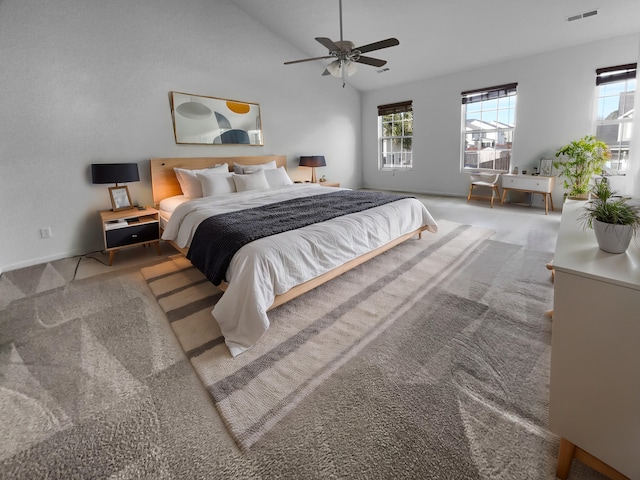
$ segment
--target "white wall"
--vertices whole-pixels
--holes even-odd
[[[542,157],[550,158],[564,144],[588,134],[594,133],[595,68],[635,62],[638,60],[640,34],[636,34],[536,55],[388,89],[365,93],[362,98],[363,126],[363,186],[371,188],[383,188],[401,191],[466,196],[469,183],[468,175],[460,171],[461,91],[514,82],[518,82],[518,101],[512,162],[514,166],[531,170]],[[413,99],[414,113],[414,169],[409,172],[382,172],[377,169],[377,105]],[[561,205],[563,190],[559,180],[553,196],[555,205]],[[640,184],[633,193],[640,196]]]
[[[321,77],[322,67],[316,63],[284,66],[282,61],[304,55],[225,0],[108,0],[72,1],[0,0],[0,214],[0,272],[103,248],[97,210],[110,208],[107,185],[91,185],[90,164],[96,162],[138,162],[142,182],[128,184],[134,202],[151,205],[148,158],[157,157],[220,156],[286,154],[293,178],[311,178],[309,169],[296,169],[299,154],[325,154],[328,166],[317,172],[346,186],[360,186],[360,95],[351,88],[342,88],[339,81]],[[265,146],[190,146],[174,144],[168,92],[172,90],[260,103],[264,130]],[[41,240],[39,229],[51,226],[54,238]]]
[[[633,121],[633,131],[637,133],[631,141],[629,160],[628,176],[623,187],[613,187],[627,195],[640,196],[640,116],[637,111]],[[640,105],[640,88],[636,88],[634,105]],[[640,84],[640,77],[637,77],[636,85]],[[640,44],[637,49],[640,51]],[[640,65],[640,57],[638,62]]]

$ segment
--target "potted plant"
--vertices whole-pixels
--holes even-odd
[[[560,175],[565,177],[563,185],[568,190],[567,195],[574,198],[587,198],[589,190],[589,182],[593,175],[601,172],[608,158],[610,158],[610,153],[605,143],[597,139],[593,136],[588,135],[581,139],[573,141],[558,150],[555,155],[557,157],[565,157],[569,160],[562,161],[558,160],[553,163],[554,167],[558,170]]]
[[[585,211],[581,216],[584,228],[593,228],[600,249],[610,253],[624,253],[628,247],[635,230],[640,226],[640,209],[628,203],[628,198],[617,196],[616,192],[612,191],[609,183],[606,178],[594,184],[590,191],[594,197],[586,204]]]

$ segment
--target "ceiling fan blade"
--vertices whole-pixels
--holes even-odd
[[[376,42],[359,47],[355,49],[363,53],[371,52],[372,51],[386,48],[399,45],[399,41],[395,38],[391,38]]]
[[[375,58],[364,56],[359,56],[358,59],[354,60],[355,62],[369,65],[377,67],[381,67],[385,65],[388,61]]]
[[[304,62],[313,61],[331,58],[335,58],[332,56],[323,56],[319,57],[316,57],[303,59],[291,61],[284,62],[285,65],[300,63]]]
[[[316,42],[317,41],[327,48],[330,52],[337,51],[339,52],[341,50],[339,46],[334,43],[331,39],[324,37],[315,37]]]

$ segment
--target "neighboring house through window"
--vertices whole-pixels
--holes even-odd
[[[503,85],[461,92],[462,98],[461,166],[463,170],[490,170],[509,171],[515,126],[515,119],[517,96],[517,83]]]
[[[627,169],[627,164],[632,133],[637,63],[597,69],[596,74],[597,96],[596,131],[596,138],[606,143],[611,153],[611,157],[606,167],[610,174],[625,173]]]
[[[412,105],[412,101],[405,101],[403,102],[378,106],[378,127],[379,149],[379,170],[410,170],[412,166],[413,113]]]

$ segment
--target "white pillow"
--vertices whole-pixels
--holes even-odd
[[[294,183],[288,175],[284,167],[280,167],[276,169],[270,169],[264,170],[265,177],[270,188],[275,188],[288,185],[292,185]]]
[[[229,173],[228,164],[221,164],[210,168],[195,170],[174,167],[174,171],[182,190],[183,194],[192,199],[195,198],[201,198],[203,195],[199,179],[197,177],[197,173],[207,172],[224,173]]]
[[[269,189],[269,185],[267,182],[265,175],[264,170],[260,170],[248,175],[243,175],[233,174],[233,178],[236,188],[237,192],[240,192],[252,190],[265,190]]]
[[[236,187],[231,173],[229,171],[225,174],[205,172],[207,173],[198,173],[197,176],[202,187],[203,197],[207,197],[224,195],[236,192]]]
[[[235,174],[248,174],[253,173],[259,170],[276,169],[277,165],[275,160],[269,162],[264,164],[252,165],[245,165],[239,164],[234,162],[233,169]]]
[[[184,195],[179,195],[163,199],[159,203],[159,210],[166,212],[171,213],[181,204],[189,200],[189,198]]]

